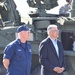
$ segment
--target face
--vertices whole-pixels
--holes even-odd
[[[28,40],[30,36],[30,31],[22,31],[21,34],[22,38],[26,40]]]
[[[69,0],[69,4],[71,4],[72,0]]]
[[[56,28],[52,28],[50,31],[50,37],[54,39],[57,39],[59,36],[59,32],[58,28],[54,27]]]
[[[70,5],[72,2],[72,0],[67,0],[67,1]]]

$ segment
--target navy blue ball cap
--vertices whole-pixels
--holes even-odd
[[[30,31],[30,30],[26,25],[22,25],[18,27],[17,31],[18,33],[22,31]]]

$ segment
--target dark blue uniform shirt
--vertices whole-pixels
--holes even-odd
[[[4,51],[3,59],[4,58],[9,59],[10,60],[10,64],[8,68],[7,73],[6,75],[30,75],[31,62],[32,56],[31,46],[29,42],[24,43],[22,44],[19,39],[16,40],[7,45]],[[25,45],[25,46],[24,47],[24,45]]]

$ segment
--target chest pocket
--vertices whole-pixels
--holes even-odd
[[[24,51],[20,50],[17,50],[16,53],[15,57],[17,61],[18,60],[24,60],[25,59],[25,55]]]

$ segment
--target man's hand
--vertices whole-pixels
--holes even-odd
[[[60,68],[62,69],[62,73],[65,69],[64,67]]]
[[[3,64],[6,69],[8,69],[9,63],[10,65],[10,60],[8,59],[3,59]]]
[[[61,67],[55,67],[53,70],[58,73],[62,73],[64,71],[64,67],[60,68]]]

